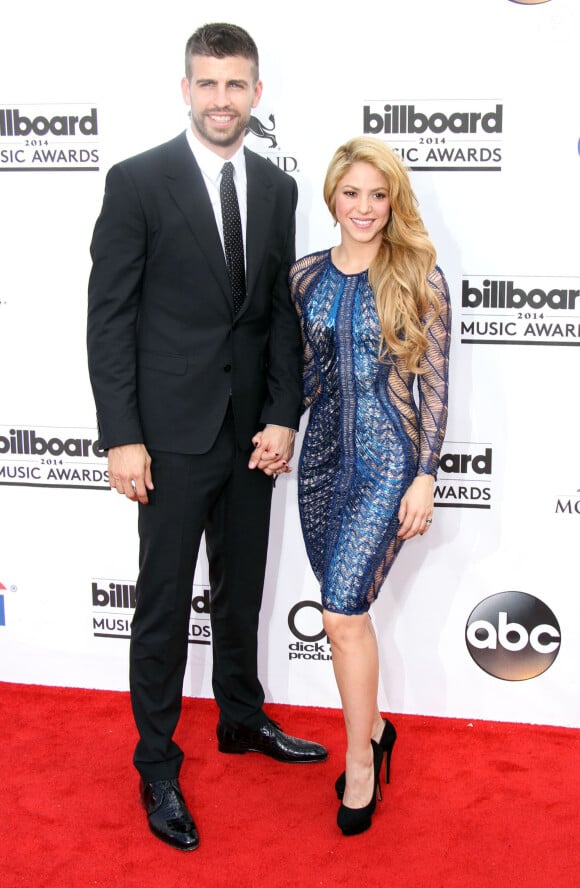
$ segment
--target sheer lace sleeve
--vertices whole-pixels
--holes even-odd
[[[447,418],[448,396],[448,371],[451,325],[451,307],[448,286],[441,269],[437,266],[428,278],[429,282],[439,301],[440,313],[428,331],[428,347],[421,361],[422,374],[418,378],[420,421],[419,463],[418,474],[430,474],[436,477],[441,448],[444,440]]]
[[[315,360],[314,352],[308,338],[306,319],[306,313],[310,294],[324,266],[327,253],[316,253],[304,257],[296,262],[291,268],[289,277],[291,297],[298,313],[302,333],[303,347],[303,392],[302,413],[310,408],[317,398],[320,392],[320,378]]]

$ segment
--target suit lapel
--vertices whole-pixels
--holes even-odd
[[[232,303],[231,290],[224,253],[215,220],[215,216],[202,174],[189,147],[185,134],[170,142],[167,169],[167,181],[169,192],[183,214],[194,237],[207,261],[208,268],[216,279],[224,293],[231,307]]]
[[[229,306],[233,308],[231,290],[224,253],[215,220],[215,216],[202,174],[188,145],[186,135],[182,134],[172,141],[168,147],[167,181],[169,192],[183,214],[200,250],[206,258],[209,270],[216,279],[226,298]],[[274,210],[275,190],[260,157],[245,148],[247,184],[246,259],[247,297],[236,318],[241,317],[248,307],[269,240],[272,214]]]
[[[247,184],[246,258],[247,298],[246,305],[250,298],[258,277],[258,272],[264,260],[265,251],[271,236],[271,221],[274,208],[275,191],[270,177],[265,173],[262,158],[245,148]],[[240,314],[245,310],[243,305]]]

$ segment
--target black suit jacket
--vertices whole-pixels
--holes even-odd
[[[250,448],[252,435],[266,422],[298,429],[301,394],[301,340],[296,314],[288,295],[288,270],[294,259],[296,188],[294,180],[246,148],[247,192],[247,298],[234,319],[231,292],[224,254],[207,190],[184,133],[171,141],[114,166],[108,173],[102,210],[96,224],[91,247],[93,263],[89,286],[88,339],[89,366],[102,448],[143,441],[148,448],[184,453],[206,453],[217,436],[231,395],[239,444]]]

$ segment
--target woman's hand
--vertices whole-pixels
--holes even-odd
[[[434,506],[434,476],[423,474],[416,477],[404,495],[401,504],[398,515],[400,526],[397,536],[404,540],[409,539],[416,535],[425,533],[431,525]]]

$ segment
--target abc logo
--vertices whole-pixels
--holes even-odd
[[[492,676],[509,681],[518,681],[533,678],[543,673],[552,665],[558,654],[560,646],[560,627],[554,614],[543,602],[531,595],[517,591],[507,591],[490,596],[475,607],[468,619],[466,629],[466,642],[470,655],[480,668]]]
[[[321,617],[323,609],[319,602],[308,600],[300,602],[293,606],[288,615],[288,621],[289,629],[296,638],[304,642],[316,642],[325,637],[325,632],[321,625]]]

